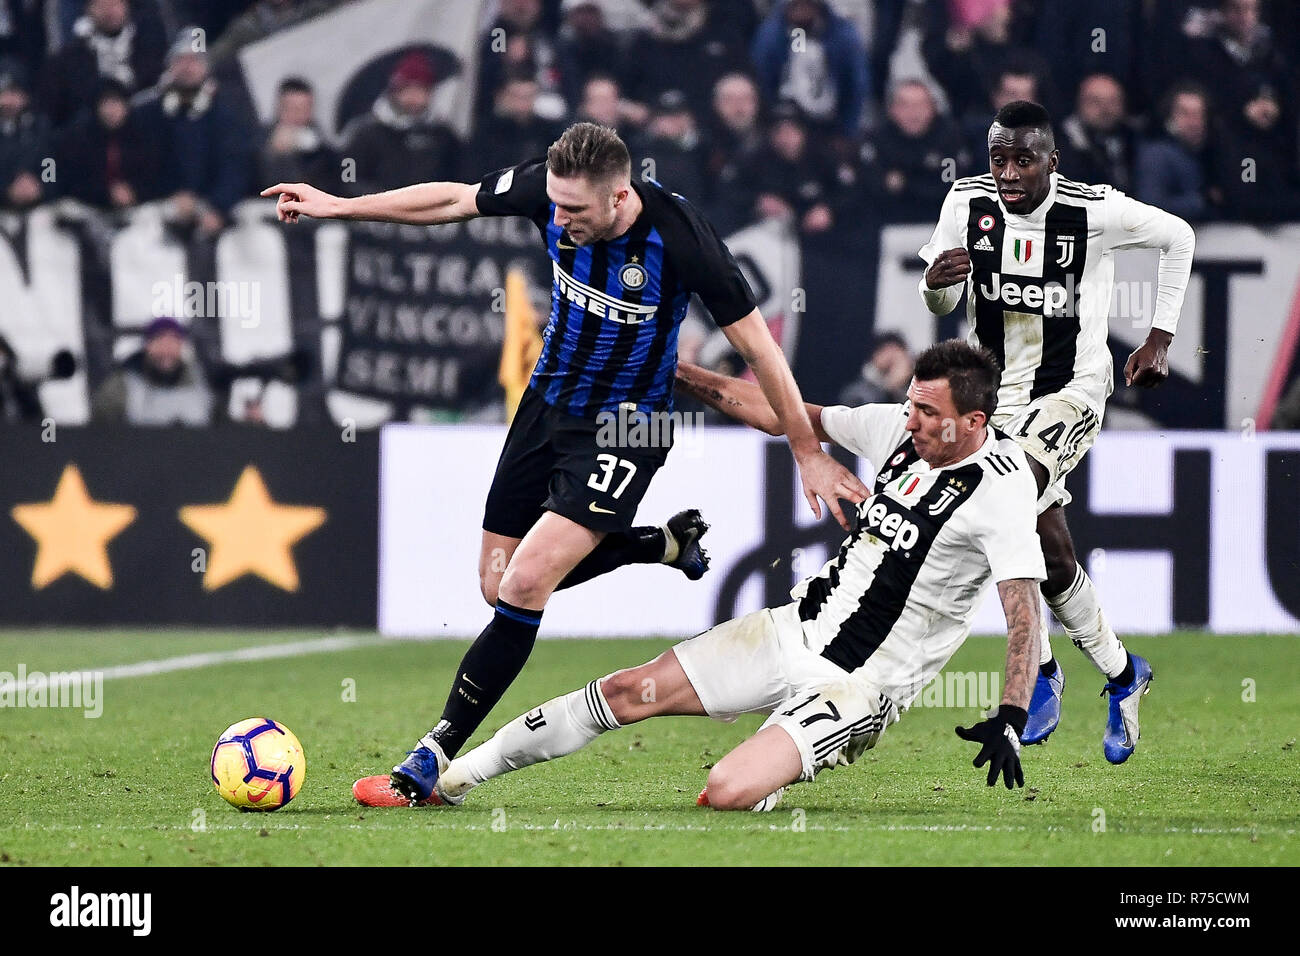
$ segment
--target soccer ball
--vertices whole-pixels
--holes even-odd
[[[225,730],[217,741],[211,756],[211,776],[215,789],[227,802],[243,811],[273,811],[287,804],[300,790],[305,774],[305,756],[301,745],[294,733],[275,721],[260,716],[239,721]]]

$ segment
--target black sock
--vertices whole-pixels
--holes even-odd
[[[1119,674],[1111,678],[1111,682],[1120,686],[1126,686],[1132,683],[1135,678],[1135,672],[1131,656],[1126,652],[1126,664],[1124,670]]]
[[[468,650],[461,662],[440,722],[430,733],[451,760],[487,716],[522,669],[532,650],[543,611],[515,607],[502,600],[498,600],[494,617]]]
[[[638,526],[626,532],[608,533],[595,548],[573,568],[559,584],[556,590],[568,588],[623,566],[636,563],[659,563],[664,556],[666,543],[663,529],[655,526]]]
[[[1040,666],[1040,674],[1045,677],[1051,677],[1055,672],[1057,667],[1058,666],[1053,656],[1049,661],[1041,665]]]

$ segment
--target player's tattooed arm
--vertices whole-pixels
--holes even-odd
[[[477,203],[478,184],[432,182],[417,184],[393,190],[350,198],[336,196],[304,183],[280,183],[261,191],[263,197],[277,196],[277,214],[281,222],[297,222],[300,215],[321,219],[346,219],[420,225],[434,225],[471,219],[480,215]]]
[[[679,362],[676,374],[676,386],[678,391],[691,395],[711,407],[742,423],[776,437],[783,436],[784,430],[758,384],[741,379],[723,375],[690,363]],[[804,403],[818,441],[832,441],[821,426],[822,406],[810,403]]]
[[[1038,582],[1028,579],[1012,579],[999,582],[998,588],[1007,622],[1008,636],[1004,691],[1002,704],[1027,711],[1035,682],[1039,655],[1039,642],[1042,622]]]

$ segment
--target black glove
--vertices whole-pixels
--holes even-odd
[[[964,740],[981,743],[983,747],[973,761],[973,766],[978,768],[989,762],[987,785],[991,787],[995,785],[998,775],[1002,773],[1007,790],[1025,784],[1019,758],[1020,748],[1019,734],[1023,732],[1027,719],[1027,713],[1024,709],[1007,705],[1001,705],[996,716],[987,719],[969,728],[956,727],[956,734]]]

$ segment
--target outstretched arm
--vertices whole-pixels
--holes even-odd
[[[413,185],[393,190],[350,198],[336,196],[304,183],[280,183],[261,191],[263,197],[278,196],[277,213],[281,221],[294,223],[301,214],[320,219],[344,219],[389,222],[418,225],[433,225],[467,220],[480,215],[477,203],[478,184],[432,182]]]
[[[1163,383],[1169,376],[1167,353],[1176,330],[1195,251],[1195,235],[1190,225],[1178,216],[1126,196],[1116,196],[1111,200],[1119,204],[1118,224],[1122,232],[1117,248],[1158,248],[1160,253],[1158,272],[1158,288],[1152,325],[1145,342],[1130,354],[1124,369],[1126,385],[1151,388]]]
[[[963,739],[981,744],[981,749],[972,763],[977,769],[988,762],[987,784],[994,787],[1000,774],[1008,790],[1025,783],[1020,763],[1020,735],[1024,730],[1035,677],[1041,621],[1038,581],[1027,578],[999,581],[998,586],[1008,626],[1008,644],[1003,698],[997,714],[969,728],[956,728],[957,735]]]
[[[845,531],[850,529],[839,503],[841,498],[858,504],[871,494],[858,477],[833,459],[823,450],[811,423],[800,392],[782,352],[773,338],[759,310],[755,308],[742,319],[724,326],[724,333],[755,374],[764,395],[777,418],[797,463],[805,497],[817,519],[822,516],[819,500],[824,503]]]
[[[677,387],[713,408],[742,423],[776,437],[784,435],[781,423],[757,384],[743,379],[723,375],[690,363],[680,362],[676,374]],[[805,402],[804,406],[815,435],[819,441],[833,441],[822,428],[821,421],[822,406]]]

